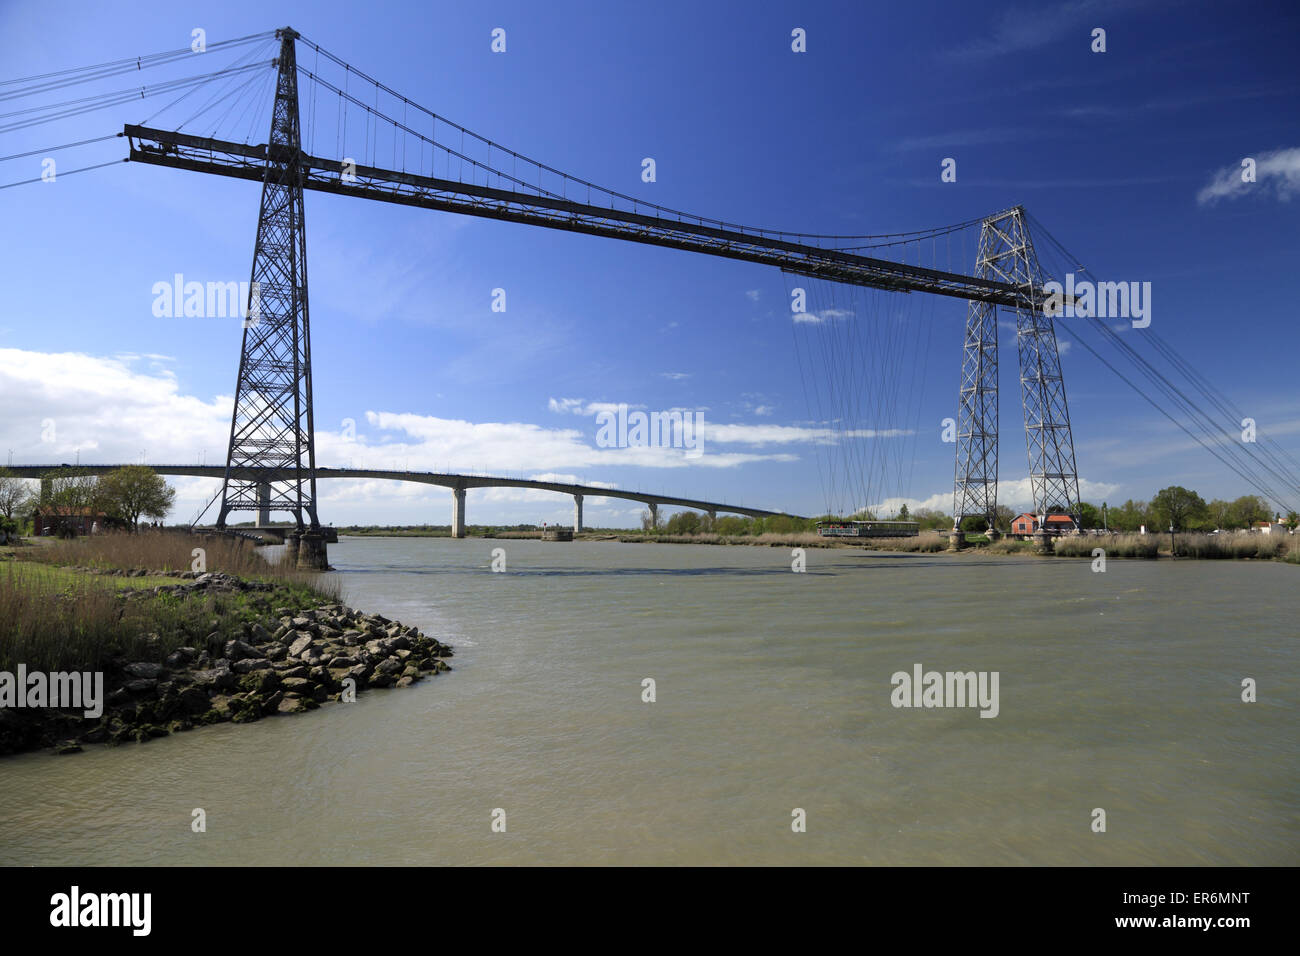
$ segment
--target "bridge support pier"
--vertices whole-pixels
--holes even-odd
[[[325,571],[329,569],[326,544],[323,535],[318,532],[309,531],[300,534],[297,549],[297,568],[305,570]]]
[[[954,529],[949,533],[948,538],[949,550],[954,551],[962,550],[966,544],[966,537],[964,532]]]
[[[650,520],[651,530],[658,530],[659,525],[658,512],[658,503],[652,502],[648,504],[648,506],[650,513]]]
[[[269,482],[259,482],[256,491],[257,514],[259,527],[267,527],[270,523],[270,506],[271,486]]]
[[[466,489],[462,487],[453,487],[453,504],[451,530],[451,537],[456,538],[464,538],[466,534]]]
[[[300,549],[300,534],[295,530],[286,534],[284,539],[286,546],[286,557],[283,559],[291,565],[296,567],[298,562]]]
[[[574,533],[579,534],[583,532],[583,495],[579,494],[574,494]]]

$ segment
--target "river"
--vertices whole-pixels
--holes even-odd
[[[414,624],[455,648],[454,670],[403,690],[377,690],[305,715],[207,727],[138,745],[60,756],[33,754],[0,760],[0,864],[141,864],[1281,864],[1300,864],[1300,726],[1296,600],[1300,569],[1276,563],[1112,560],[1101,574],[1086,560],[808,550],[806,573],[792,573],[790,549],[575,542],[346,538],[329,550],[349,605]],[[917,664],[926,670],[998,672],[998,714],[989,720],[973,708],[895,708],[891,676]],[[1258,681],[1257,703],[1240,700],[1246,677]],[[504,548],[506,571],[491,571],[492,548]],[[206,833],[190,828],[196,807],[206,814]],[[1093,832],[1094,808],[1105,810],[1106,832]],[[654,679],[655,702],[643,702],[643,679]],[[495,810],[504,811],[505,832],[491,828]],[[806,833],[793,830],[796,808],[804,813]]]

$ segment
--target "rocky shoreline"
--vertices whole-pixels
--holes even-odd
[[[214,629],[203,646],[181,646],[159,661],[114,658],[104,670],[103,714],[91,719],[77,711],[0,708],[0,755],[49,748],[60,754],[82,751],[82,744],[117,744],[150,739],[226,721],[241,723],[317,709],[328,701],[349,701],[366,688],[405,687],[449,669],[453,649],[421,633],[417,628],[338,604],[327,603],[308,608],[277,607],[264,622],[242,623],[237,637]],[[115,572],[124,576],[162,575],[189,579],[184,583],[125,591],[127,601],[171,593],[182,598],[195,594],[273,590],[273,585],[218,573],[132,571]]]

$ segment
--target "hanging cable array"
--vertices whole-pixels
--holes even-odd
[[[89,66],[0,81],[0,104],[12,104],[12,108],[0,110],[0,133],[17,138],[40,127],[78,119],[91,113],[117,111],[119,115],[106,123],[110,129],[121,130],[124,115],[135,103],[175,95],[167,104],[144,117],[142,122],[154,122],[167,114],[174,129],[193,124],[203,116],[216,117],[214,122],[204,124],[206,133],[265,139],[266,122],[254,122],[270,112],[269,87],[274,81],[274,30],[209,44],[201,54],[187,48],[115,60]],[[85,147],[122,137],[119,131],[100,136],[84,137],[42,146],[29,139],[32,145],[0,157],[0,163],[40,156],[42,160],[60,151]],[[120,150],[115,150],[116,159],[57,171],[59,177],[123,163]],[[173,109],[202,92],[209,96],[196,111],[181,115]],[[152,82],[129,87],[111,83],[113,79],[135,74],[152,76]],[[162,75],[198,61],[215,68],[179,76]],[[41,175],[0,184],[4,188],[49,180],[43,170]],[[243,51],[238,58],[222,65],[225,55]],[[84,91],[65,93],[75,87],[85,87]]]
[[[1055,317],[1057,324],[1069,329],[1075,340],[1179,429],[1281,510],[1295,510],[1300,503],[1300,465],[1272,438],[1259,434],[1256,441],[1240,441],[1239,436],[1243,412],[1157,332],[1149,328],[1120,332],[1103,319],[1067,315]],[[1031,219],[1035,234],[1046,240],[1053,253],[1051,266],[1044,265],[1047,273],[1062,281],[1066,273],[1093,276],[1041,223]],[[1147,380],[1147,388],[1117,366],[1127,364],[1135,376]],[[1219,419],[1189,392],[1197,393],[1219,413]],[[1154,355],[1149,359],[1139,348],[1147,344]],[[1114,363],[1102,351],[1113,350]]]
[[[785,272],[788,293],[800,288],[806,307],[793,318],[795,354],[808,407],[819,434],[817,467],[828,513],[845,515],[868,509],[894,513],[909,491],[938,309],[936,296],[909,296],[898,292],[930,292],[1024,313],[1041,307],[1044,292],[1033,282],[998,281],[976,273],[969,256],[980,242],[967,239],[988,217],[920,230],[872,235],[833,235],[762,229],[681,212],[569,175],[464,127],[406,97],[322,47],[291,32],[285,35],[312,50],[311,65],[286,58],[302,86],[301,187],[354,194],[358,196],[642,242],[777,266]],[[204,55],[242,50],[242,56],[221,68],[129,88],[116,88],[25,106],[22,101],[187,62],[197,55],[187,48],[0,82],[0,101],[17,107],[0,114],[0,133],[11,134],[173,93],[175,98],[121,134],[72,138],[44,149],[18,143],[0,164],[129,137],[132,160],[260,180],[267,161],[266,134],[277,74],[267,52],[283,39],[278,30],[212,43]],[[1148,329],[1139,337],[1118,332],[1104,322],[1056,317],[1057,323],[1192,439],[1280,507],[1300,503],[1300,462],[1269,435],[1249,443],[1232,439],[1242,411],[1158,334]],[[1087,271],[1031,216],[1045,258],[1058,258],[1046,275]],[[119,158],[63,171],[59,175],[89,171],[122,162]],[[333,139],[334,157],[311,155]],[[40,181],[42,176],[1,184],[0,189]]]

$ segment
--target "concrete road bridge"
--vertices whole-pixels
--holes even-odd
[[[339,478],[404,481],[441,486],[452,490],[452,537],[464,537],[466,533],[466,498],[468,489],[502,487],[542,490],[572,496],[574,503],[574,532],[583,532],[583,505],[585,497],[605,497],[636,501],[646,505],[656,522],[660,506],[682,507],[704,512],[715,518],[720,512],[751,517],[766,517],[788,514],[784,512],[617,488],[486,475],[469,475],[414,471],[318,467],[315,472],[317,480]],[[35,479],[47,479],[60,473],[98,475],[122,468],[123,464],[59,464],[55,465],[15,465],[8,468],[16,476]],[[152,464],[147,466],[161,475],[223,479],[226,473],[225,465]],[[259,505],[257,526],[271,532],[287,530],[271,526],[269,502],[271,480],[283,481],[288,476],[268,468],[266,481],[259,483]],[[254,469],[244,468],[240,474],[247,480],[255,480]]]

